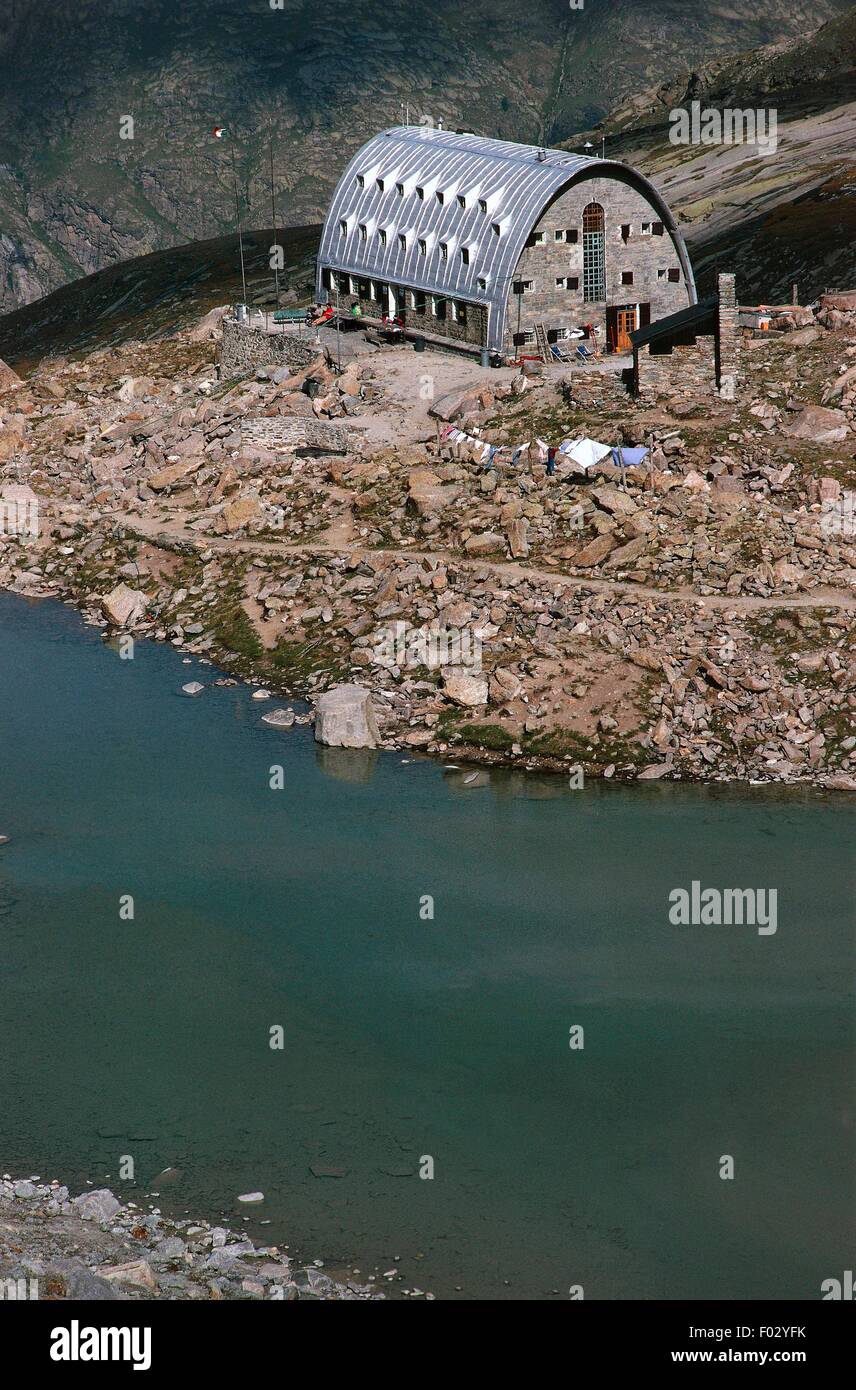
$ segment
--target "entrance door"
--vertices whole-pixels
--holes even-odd
[[[611,353],[629,353],[632,349],[630,335],[639,325],[639,306],[634,303],[615,306],[608,306],[606,312],[607,350]]]
[[[616,312],[616,353],[629,353],[632,347],[630,335],[636,329],[636,306],[618,308]]]

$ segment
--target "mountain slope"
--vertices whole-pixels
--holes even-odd
[[[845,8],[845,0],[821,0],[813,6],[770,0],[763,14],[747,3],[689,9],[682,0],[590,0],[578,11],[562,0],[472,0],[466,7],[453,0],[284,0],[282,11],[258,0],[52,0],[5,0],[0,17],[0,309],[27,302],[78,276],[150,250],[222,234],[234,224],[233,151],[246,222],[259,227],[270,220],[268,129],[272,128],[278,220],[292,226],[319,220],[336,176],[357,146],[378,129],[399,121],[405,101],[414,120],[438,121],[505,138],[558,141],[650,82],[678,73],[689,63],[802,31]],[[229,126],[233,142],[225,146],[210,137],[215,124]],[[134,117],[134,139],[119,138],[123,116]]]
[[[794,282],[804,303],[827,288],[856,285],[856,7],[806,36],[701,66],[630,100],[584,137],[598,143],[604,137],[608,154],[641,168],[653,178],[682,222],[702,292],[710,289],[717,268],[737,271],[739,296],[746,302],[790,299]],[[706,109],[775,110],[777,114],[777,149],[764,157],[747,145],[686,146],[669,143],[669,112],[695,101]]]

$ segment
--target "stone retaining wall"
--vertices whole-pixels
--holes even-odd
[[[227,317],[223,322],[223,335],[219,358],[220,377],[224,380],[252,371],[259,367],[286,366],[300,370],[308,365],[325,351],[319,344],[296,339],[287,333],[270,334]]]

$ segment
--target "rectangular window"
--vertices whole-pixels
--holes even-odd
[[[415,312],[425,316],[427,305],[426,293],[417,290],[414,294],[415,305],[414,306]]]
[[[501,233],[501,224],[494,222],[492,225],[493,234],[499,237]]]
[[[467,322],[467,305],[462,302],[457,302],[456,309],[456,314],[457,322],[463,326],[466,326]]]
[[[513,283],[513,292],[518,295],[530,293],[534,290],[534,280],[518,280]]]
[[[606,297],[604,233],[601,229],[594,231],[583,231],[583,278],[585,303],[604,302]]]
[[[348,293],[354,296],[359,296],[359,285],[357,279],[350,275],[348,282]]]
[[[396,187],[397,192],[398,196],[403,197],[405,192],[405,185],[401,182],[397,182]]]
[[[468,247],[462,247],[460,250],[460,257],[463,265],[469,265],[470,261],[470,255]]]
[[[525,345],[530,345],[534,343],[536,336],[534,330],[525,330],[523,334],[523,341]]]
[[[660,221],[656,221],[652,223],[652,231],[653,235],[660,236],[664,235],[664,224]]]
[[[435,195],[438,204],[442,206],[445,201],[445,196],[443,191],[437,190]]]
[[[487,283],[486,279],[480,277],[477,281],[477,286],[480,291],[484,292],[487,288]]]
[[[445,261],[448,259],[448,245],[444,242],[440,242],[440,251],[441,259]]]
[[[642,235],[651,235],[651,222],[641,222],[640,233]]]
[[[565,235],[566,242],[575,244],[578,243],[578,229],[567,229]]]
[[[358,187],[362,189],[365,188],[365,179],[363,175],[360,174],[356,176],[356,180]]]
[[[401,233],[398,236],[399,247],[403,251],[407,251],[407,238],[405,234]]]
[[[622,240],[626,243],[630,238],[632,231],[632,224],[621,224],[621,232]]]
[[[424,201],[424,188],[418,185],[415,190],[418,200]]]
[[[359,230],[360,240],[364,243],[367,239],[367,228],[365,224],[359,224]]]
[[[621,285],[632,285],[634,281],[633,271],[623,271],[621,274]]]
[[[348,226],[347,221],[343,219],[340,222],[340,234],[346,237],[348,230]]]
[[[576,276],[566,277],[566,289],[575,291],[579,289],[579,278]]]
[[[381,246],[386,246],[387,242],[387,235],[386,230],[382,229],[378,229],[378,241]]]
[[[431,296],[431,312],[434,318],[443,321],[446,317],[446,308],[447,302],[445,297]]]
[[[377,189],[381,192],[385,192],[385,184],[383,178],[378,178],[376,181]]]
[[[427,242],[423,239],[419,239],[418,243],[418,247],[420,255],[425,256],[427,253]]]
[[[487,214],[488,208],[487,201],[483,199],[479,199],[478,203],[479,209],[482,214]]]
[[[678,283],[680,280],[680,270],[671,267],[668,272],[668,280],[673,283]]]
[[[465,195],[457,195],[457,200],[460,207],[465,210],[467,205]]]
[[[557,242],[563,242],[565,237],[564,230],[557,229],[554,233],[554,240]]]

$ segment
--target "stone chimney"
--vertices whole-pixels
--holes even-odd
[[[718,305],[718,324],[716,349],[717,385],[721,397],[726,400],[735,400],[739,376],[739,363],[741,343],[741,334],[736,296],[736,276],[732,273],[720,273],[717,277]]]

